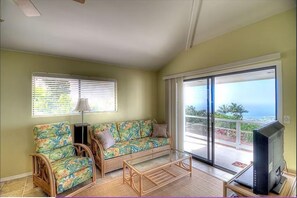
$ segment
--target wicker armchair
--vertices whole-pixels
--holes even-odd
[[[53,197],[84,182],[87,184],[82,187],[77,189],[73,192],[67,195],[68,196],[73,195],[95,184],[96,180],[96,170],[93,156],[91,150],[86,145],[80,144],[73,144],[70,127],[68,122],[62,122],[60,123],[56,123],[40,125],[36,125],[33,130],[34,134],[34,140],[36,149],[36,153],[31,155],[33,159],[33,184],[40,187],[44,192]],[[86,181],[90,180],[90,182]]]

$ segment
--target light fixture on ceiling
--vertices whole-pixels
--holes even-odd
[[[16,4],[23,12],[27,17],[34,17],[39,16],[41,15],[37,8],[36,7],[32,2],[31,0],[14,0],[14,1]],[[83,4],[85,3],[85,0],[73,0],[73,1]]]
[[[85,0],[73,0],[79,3],[84,4],[85,2]]]

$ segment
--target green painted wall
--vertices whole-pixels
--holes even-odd
[[[86,113],[84,119],[88,123],[152,118],[157,116],[157,89],[157,76],[155,72],[144,71],[124,68],[101,64],[55,57],[1,50],[1,54],[1,173],[0,178],[26,173],[31,171],[32,163],[29,154],[33,152],[34,147],[32,129],[35,124],[56,122],[66,120],[72,123],[77,123],[81,121],[81,116],[76,116],[32,118],[31,113],[31,76],[33,72],[40,72],[59,73],[112,78],[117,80],[118,92],[118,111],[111,113]]]
[[[283,75],[283,105],[284,115],[291,115],[291,123],[286,125],[285,144],[285,156],[289,169],[296,170],[296,45],[296,10],[294,9],[224,35],[198,45],[187,51],[182,52],[163,68],[158,73],[133,69],[129,69],[102,64],[70,59],[1,50],[1,147],[0,178],[6,177],[24,173],[31,171],[31,161],[29,154],[33,152],[33,140],[32,127],[36,124],[55,122],[67,120],[74,124],[81,121],[80,115],[75,116],[32,118],[31,113],[31,76],[33,72],[48,72],[103,77],[116,79],[118,83],[118,111],[113,113],[86,113],[85,120],[90,123],[138,119],[156,117],[160,121],[165,119],[165,93],[163,76],[176,73],[195,70],[208,67],[242,60],[275,52],[280,52],[282,57]]]
[[[283,80],[283,114],[291,116],[291,123],[285,125],[285,157],[289,169],[296,170],[296,8],[262,21],[245,27],[200,44],[187,51],[183,51],[168,64],[159,71],[158,76],[158,120],[165,120],[165,85],[162,77],[166,75],[201,69],[202,68],[224,64],[247,59],[280,51],[281,55]]]

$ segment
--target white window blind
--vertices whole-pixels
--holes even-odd
[[[91,107],[92,111],[115,111],[116,104],[115,91],[115,83],[111,81],[105,81],[85,80],[81,80],[81,97],[84,98],[88,98],[90,107]]]
[[[63,76],[59,76],[51,74],[41,74],[33,74],[32,79],[32,116],[42,116],[65,115],[78,113],[74,111],[76,105],[79,98],[88,98],[89,104],[91,108],[91,112],[116,111],[116,80],[106,80],[88,79],[83,77]]]

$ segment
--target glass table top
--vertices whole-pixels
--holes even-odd
[[[144,172],[160,166],[164,165],[177,161],[181,161],[185,159],[187,159],[192,155],[176,150],[165,150],[167,151],[162,151],[160,152],[147,155],[136,158],[130,159],[131,160],[126,160],[126,163],[131,166],[135,169],[140,172]]]

